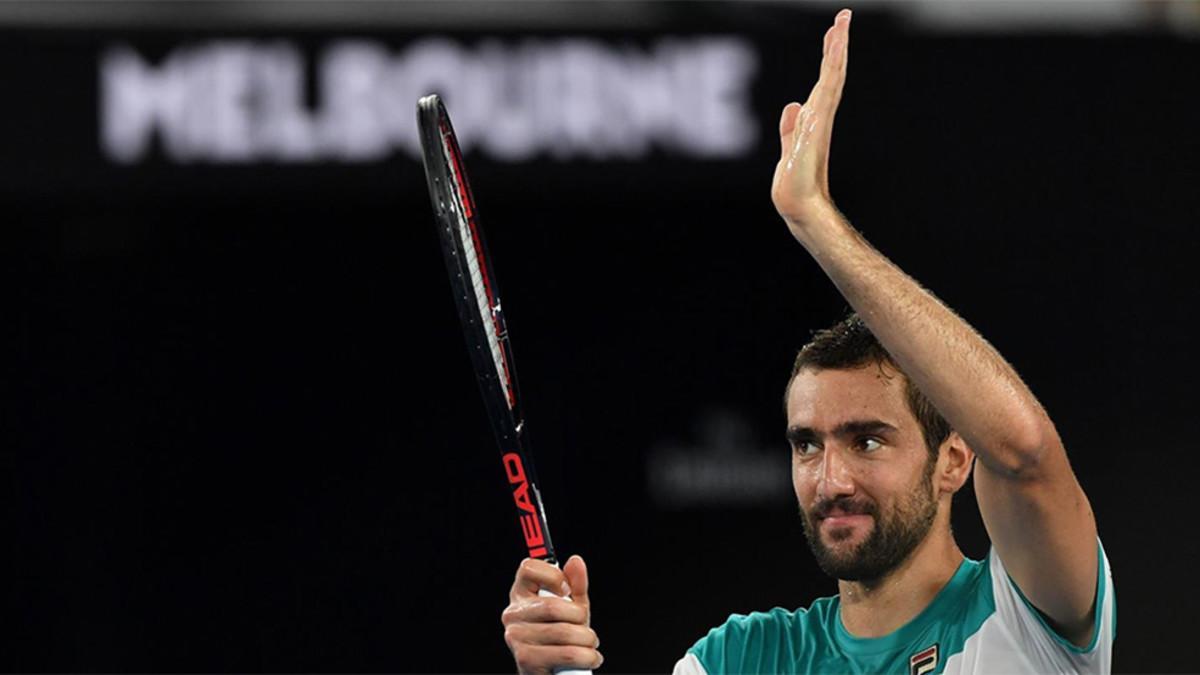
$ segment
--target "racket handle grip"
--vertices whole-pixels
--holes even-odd
[[[593,672],[589,670],[583,670],[564,668],[555,668],[554,673],[557,675],[589,675]],[[560,596],[544,588],[539,590],[539,596],[546,597],[560,597],[568,601],[571,601],[570,596]]]

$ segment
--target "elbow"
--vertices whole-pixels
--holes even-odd
[[[1011,479],[1024,481],[1032,479],[1039,475],[1045,452],[1038,449],[1030,447],[1017,450],[1009,450],[1004,452],[997,467],[993,464],[993,468],[999,468],[1000,473]]]
[[[1002,442],[997,445],[997,451],[992,453],[991,468],[1010,478],[1018,480],[1032,480],[1042,475],[1048,459],[1062,448],[1058,435],[1051,422],[1043,416],[1039,419],[1019,422],[1007,428]]]

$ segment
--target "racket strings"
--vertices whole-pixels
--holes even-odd
[[[485,325],[490,323],[491,330],[484,330],[498,378],[504,388],[506,402],[510,411],[514,409],[516,402],[504,350],[501,343],[505,336],[498,300],[495,299],[482,257],[482,247],[479,242],[477,230],[471,220],[473,214],[472,203],[467,187],[461,177],[460,157],[453,147],[444,141],[443,145],[455,185],[456,200],[451,200],[451,209],[455,212],[460,241],[466,254],[466,263],[481,320]]]

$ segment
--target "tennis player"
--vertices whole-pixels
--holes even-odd
[[[675,673],[1043,673],[1108,672],[1115,629],[1115,596],[1090,504],[1071,469],[1064,447],[1048,415],[1008,363],[963,320],[869,245],[835,207],[828,188],[827,168],[832,127],[846,74],[851,12],[843,9],[825,36],[820,78],[806,102],[786,105],[780,124],[782,152],[773,180],[772,199],[794,238],[813,256],[856,312],[851,317],[820,333],[799,352],[786,393],[787,437],[792,449],[792,476],[807,538],[821,569],[838,580],[838,596],[816,599],[809,608],[735,615],[694,644],[675,666]],[[575,556],[560,570],[531,559],[521,564],[503,620],[508,643],[522,672],[547,672],[556,667],[598,667],[602,659],[590,624],[586,566]],[[951,500],[973,471],[978,506],[993,546],[984,560],[966,559],[950,529]],[[539,587],[573,593],[575,602],[537,596]]]

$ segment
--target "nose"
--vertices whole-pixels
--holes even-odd
[[[842,496],[854,495],[855,485],[850,464],[840,449],[831,447],[822,454],[817,489],[817,498],[821,501],[826,501]]]

